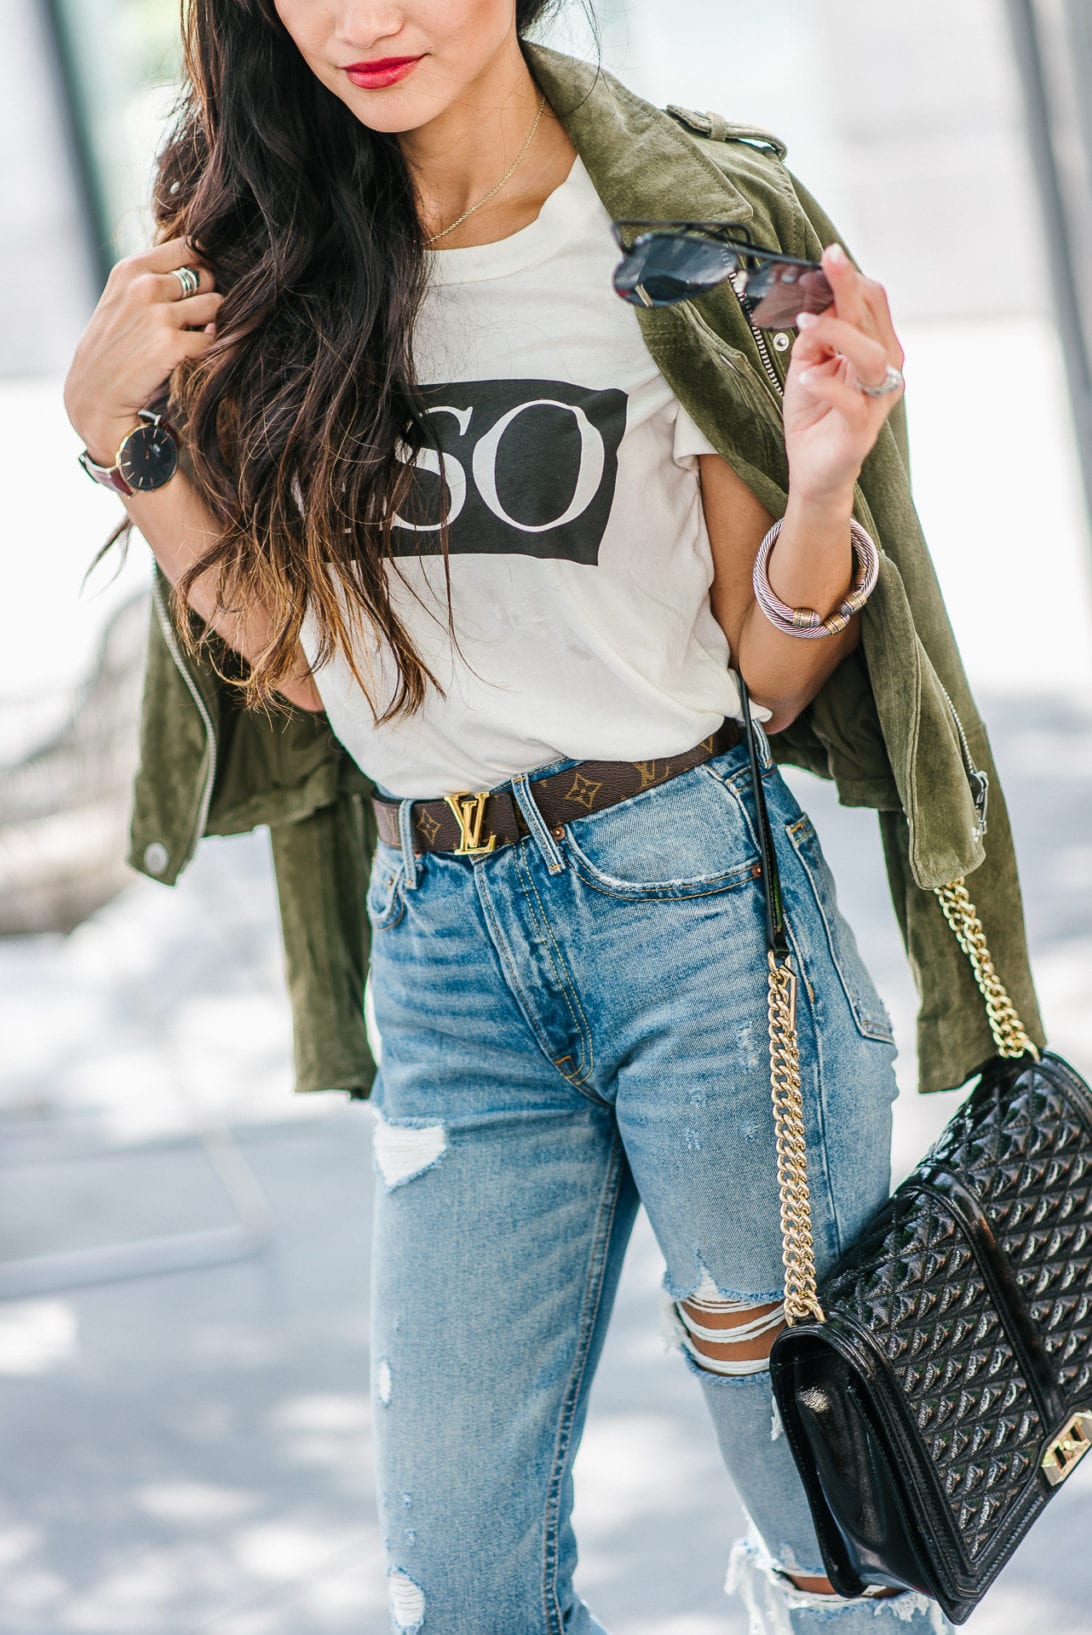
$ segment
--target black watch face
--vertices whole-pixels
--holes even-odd
[[[178,464],[178,446],[170,433],[161,427],[145,424],[136,428],[124,442],[118,462],[118,468],[124,478],[135,491],[146,491],[161,487],[173,474]]]

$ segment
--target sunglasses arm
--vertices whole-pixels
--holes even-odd
[[[728,221],[721,222],[677,220],[621,219],[612,222],[612,231],[619,248],[626,251],[633,246],[626,243],[622,235],[623,228],[639,229],[641,233],[654,231],[696,232],[728,242],[741,242],[747,246],[754,247],[754,241],[746,226]]]

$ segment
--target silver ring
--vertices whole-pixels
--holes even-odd
[[[199,272],[188,266],[170,270],[178,280],[181,286],[181,298],[185,298],[196,294],[199,288],[200,280]]]
[[[867,385],[859,381],[857,383],[858,389],[867,395],[874,396],[886,395],[900,389],[904,384],[904,376],[900,368],[888,365],[882,382],[874,386]]]

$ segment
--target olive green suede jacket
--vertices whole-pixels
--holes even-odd
[[[776,758],[834,780],[841,803],[878,812],[892,897],[920,998],[918,1045],[920,1089],[961,1086],[994,1052],[982,1001],[931,888],[964,876],[986,927],[993,960],[1034,1042],[1044,1043],[1029,964],[1013,845],[984,727],[972,699],[912,499],[904,405],[900,400],[863,465],[854,512],[882,552],[878,585],[862,615],[861,646],[840,665],[808,708],[771,742]],[[283,717],[243,709],[210,665],[185,662],[168,613],[167,582],[153,566],[153,601],[144,680],[139,764],[133,792],[128,862],[163,883],[176,884],[202,836],[269,827],[294,1028],[295,1091],[337,1089],[365,1097],[376,1072],[365,1029],[363,997],[371,947],[363,899],[376,836],[370,780],[334,738],[325,715],[291,707]],[[838,232],[785,164],[778,139],[709,114],[655,108],[596,67],[542,46],[525,44],[528,64],[571,137],[611,217],[714,218],[744,224],[755,241],[813,259]],[[696,302],[637,313],[649,351],[686,410],[774,516],[784,514],[788,480],[779,394],[790,354],[753,330],[732,287],[727,284]],[[988,833],[982,835],[976,770],[989,778]],[[233,658],[212,634],[219,664]]]

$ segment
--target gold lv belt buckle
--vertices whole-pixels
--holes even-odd
[[[1063,1482],[1092,1445],[1092,1413],[1086,1410],[1078,1410],[1059,1434],[1047,1447],[1041,1459],[1041,1467],[1049,1485],[1056,1486]]]
[[[495,849],[496,835],[491,833],[487,842],[481,842],[481,832],[488,791],[472,792],[461,791],[446,795],[444,799],[455,816],[460,829],[460,843],[455,849],[455,855],[474,855],[488,853]]]

